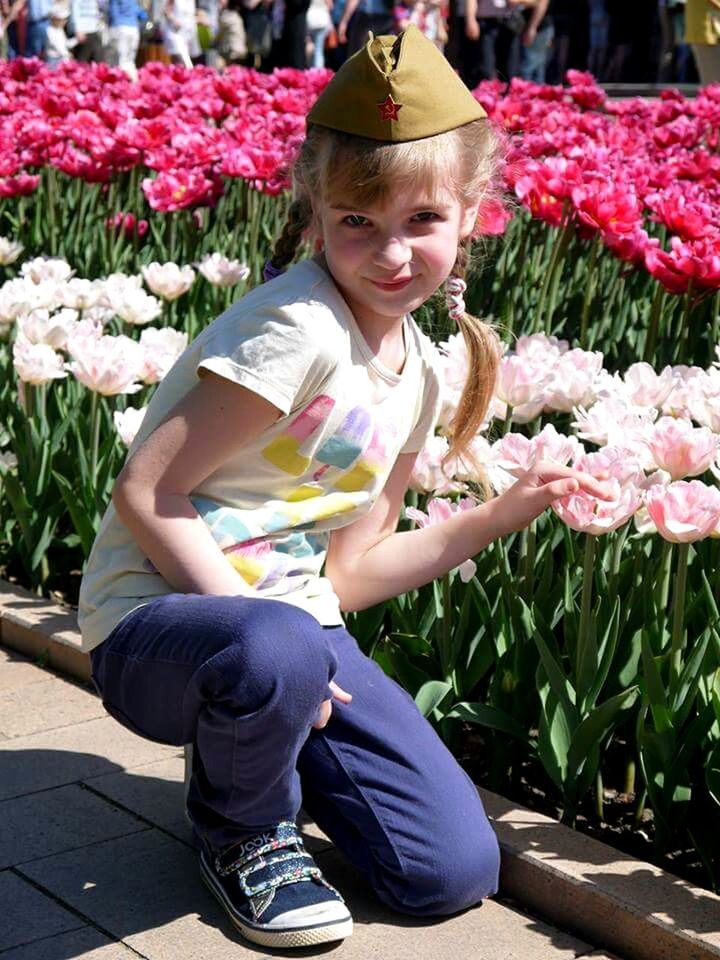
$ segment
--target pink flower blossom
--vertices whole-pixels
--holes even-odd
[[[680,480],[688,476],[698,476],[707,470],[717,455],[720,438],[705,427],[694,427],[690,421],[683,418],[661,417],[654,425],[652,432],[648,438],[647,443],[658,467],[668,472],[674,481]]]
[[[597,476],[601,473],[607,473],[610,479],[605,481],[614,490],[614,498],[610,501],[598,499],[582,490],[553,502],[551,506],[555,513],[572,529],[592,535],[599,535],[617,529],[630,519],[641,504],[640,484],[645,480],[641,464],[622,447],[608,447],[601,451],[582,455],[573,462],[573,468]]]
[[[419,528],[436,525],[445,521],[455,514],[472,509],[478,504],[471,498],[461,498],[457,503],[441,498],[433,498],[427,502],[427,514],[413,507],[405,507],[405,515],[416,523]],[[476,571],[476,565],[471,558],[459,565],[458,569],[463,583],[467,583],[474,575]]]
[[[652,487],[644,493],[644,500],[647,511],[657,530],[664,539],[677,543],[693,542],[711,535],[716,532],[720,521],[720,490],[696,480],[690,481],[678,481],[665,485],[659,484]]]

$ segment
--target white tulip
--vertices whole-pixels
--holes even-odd
[[[147,266],[142,268],[142,275],[147,285],[153,293],[170,301],[177,299],[191,287],[195,279],[195,273],[191,266],[180,267],[172,262],[161,264],[157,262],[153,262]]]
[[[198,269],[209,283],[222,287],[229,287],[247,279],[250,273],[249,267],[240,260],[232,260],[216,252],[211,254],[206,254],[198,265]]]

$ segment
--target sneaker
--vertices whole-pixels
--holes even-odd
[[[311,855],[305,851],[303,842],[294,823],[285,820],[271,830],[236,842],[214,857],[203,842],[200,858],[201,876],[243,936],[253,943],[278,948],[303,947],[342,939],[352,935],[353,923],[352,918],[339,892],[325,880]]]

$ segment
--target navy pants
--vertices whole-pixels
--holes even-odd
[[[215,851],[249,830],[261,830],[297,817],[301,805],[367,879],[381,900],[396,910],[417,915],[448,914],[467,907],[497,891],[499,848],[474,786],[406,692],[360,651],[345,627],[324,627],[309,613],[283,602],[265,599],[176,593],[155,598],[123,619],[106,640],[91,653],[94,682],[110,715],[143,737],[173,745],[193,744],[193,770],[187,805],[197,831]],[[328,698],[330,678],[354,696],[348,706],[333,700],[332,718],[323,730],[312,729],[322,701]]]

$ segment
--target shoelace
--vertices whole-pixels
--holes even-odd
[[[215,858],[215,868],[218,874],[224,877],[236,872],[242,892],[249,898],[290,883],[317,880],[333,892],[338,893],[325,879],[310,854],[305,851],[303,841],[294,823],[284,820],[276,829],[272,840],[258,844],[262,834],[235,845],[229,850]],[[264,880],[253,884],[249,881],[251,875],[267,867],[272,874]],[[239,848],[239,856],[232,857],[232,853]],[[289,848],[295,848],[287,853],[280,852]]]

